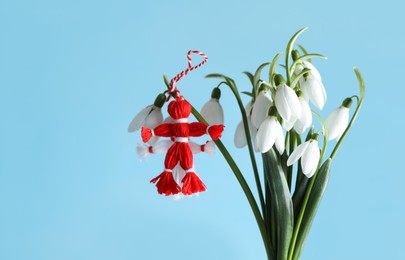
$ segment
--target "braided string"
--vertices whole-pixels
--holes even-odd
[[[181,98],[180,91],[176,88],[175,84],[183,77],[189,73],[187,72],[189,72],[200,67],[205,64],[208,60],[208,56],[203,53],[197,50],[191,50],[187,52],[188,65],[187,69],[186,69],[182,71],[173,78],[170,80],[169,87],[170,85],[169,94],[167,100],[168,101],[173,93],[175,93],[175,95],[176,99],[177,99]],[[204,60],[197,65],[193,67],[192,63],[191,54],[197,54],[204,58]]]

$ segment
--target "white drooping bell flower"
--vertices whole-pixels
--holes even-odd
[[[251,116],[251,122],[256,129],[258,129],[259,128],[261,124],[268,115],[268,111],[272,104],[272,100],[269,91],[263,90],[259,92],[253,105]]]
[[[204,105],[201,110],[201,114],[204,119],[206,120],[209,125],[213,125],[224,124],[224,113],[221,105],[219,101],[221,94],[220,90],[218,87],[214,88],[212,92],[211,99],[206,103]]]
[[[328,141],[331,140],[335,139],[339,140],[342,135],[346,129],[348,125],[349,121],[349,109],[352,103],[352,101],[350,98],[346,98],[343,102],[341,106],[336,109],[330,114],[325,122],[325,126],[327,130],[327,137]]]
[[[312,113],[307,101],[306,101],[304,97],[300,96],[299,95],[299,99],[301,107],[302,115],[301,113],[301,118],[297,119],[294,124],[294,129],[298,134],[302,134],[307,128],[311,126],[312,122]]]
[[[301,110],[301,105],[297,95],[294,90],[285,84],[285,81],[281,75],[276,75],[275,80],[277,86],[275,98],[275,105],[278,112],[284,121],[288,122],[288,126],[292,127],[297,119],[301,118],[302,111]]]
[[[164,94],[159,94],[155,100],[154,104],[148,106],[143,109],[133,118],[128,127],[128,132],[133,132],[139,130],[143,126],[152,129],[160,125],[163,121],[163,116],[161,110],[161,108],[165,102],[166,98]],[[153,144],[158,141],[158,137],[153,136],[148,142],[149,144]]]
[[[310,62],[304,61],[300,65],[296,66],[294,73],[297,75],[307,68],[308,72],[299,79],[300,84],[300,88],[303,94],[306,99],[311,101],[318,109],[322,110],[327,100],[327,96],[326,91],[322,82],[321,76],[318,70]]]
[[[284,138],[284,134],[281,126],[277,118],[277,112],[275,107],[273,105],[268,113],[268,115],[262,123],[259,128],[256,136],[255,143],[257,148],[259,152],[264,153],[268,152],[273,146],[275,144],[277,149],[280,154],[283,154],[285,149]]]
[[[289,157],[287,161],[287,166],[291,166],[293,164],[301,158],[301,167],[302,171],[308,178],[312,177],[316,170],[320,159],[320,150],[318,146],[318,141],[316,139],[312,139],[301,144],[296,147]]]
[[[234,137],[234,143],[237,148],[241,148],[247,145],[247,143],[244,125],[242,120],[237,126]],[[245,111],[247,116],[248,126],[252,140],[256,140],[254,139],[255,137],[257,132],[256,128],[252,125],[251,121],[252,101],[250,101],[245,107]]]

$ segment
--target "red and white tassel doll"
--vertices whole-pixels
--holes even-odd
[[[177,92],[177,98],[168,105],[168,112],[173,121],[170,123],[164,123],[153,129],[143,127],[141,133],[143,142],[147,142],[152,136],[167,137],[173,138],[174,142],[167,152],[164,164],[165,167],[163,172],[155,178],[151,180],[151,183],[155,183],[159,194],[164,194],[167,196],[177,194],[181,192],[185,195],[189,195],[205,191],[206,187],[197,175],[194,168],[192,151],[188,142],[190,137],[198,137],[208,133],[214,141],[220,138],[225,125],[209,125],[199,122],[187,123],[192,110],[191,105]],[[178,163],[186,173],[182,180],[182,188],[177,184],[173,176],[173,170]]]

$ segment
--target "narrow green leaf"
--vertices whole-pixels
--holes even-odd
[[[276,87],[273,81],[275,73],[276,73],[276,69],[278,60],[281,54],[282,53],[279,53],[275,55],[270,65],[269,74],[269,83],[274,87]]]
[[[308,73],[308,70],[305,69],[301,71],[294,79],[291,83],[291,86],[290,87],[294,89],[295,86],[298,82],[301,77],[305,75],[304,74]]]
[[[254,75],[251,73],[247,71],[242,72],[248,77],[250,82],[251,82],[253,88],[254,86]]]
[[[205,78],[225,78],[223,79],[227,78],[225,75],[217,73],[213,73],[206,75]]]
[[[167,75],[165,74],[163,74],[163,79],[165,84],[168,89],[170,89],[170,85],[168,79],[167,80]]]
[[[271,215],[274,219],[275,224],[271,227],[276,230],[276,242],[274,242],[276,251],[276,260],[283,260],[287,259],[288,253],[293,232],[293,207],[287,182],[283,168],[281,165],[280,157],[273,148],[266,153],[262,154],[264,167],[267,178],[266,178],[270,193],[270,199]]]
[[[304,27],[306,28],[303,28],[294,34],[293,36],[290,40],[287,45],[286,52],[286,56],[285,60],[287,79],[287,84],[290,84],[291,78],[291,73],[289,65],[290,58],[294,43],[298,36],[305,31],[309,27]]]
[[[254,75],[253,82],[254,92],[254,96],[255,98],[258,94],[259,88],[260,87],[259,84],[261,72],[264,67],[270,64],[271,63],[268,62],[261,64],[256,71]]]
[[[363,99],[365,94],[365,85],[364,80],[360,72],[357,67],[354,67],[354,71],[358,80],[360,89],[360,103]]]
[[[245,91],[241,92],[241,93],[249,96],[253,98],[253,94],[249,92]]]
[[[304,244],[309,232],[317,210],[319,206],[321,200],[325,191],[329,180],[330,172],[331,159],[327,159],[323,164],[316,175],[314,177],[316,178],[313,184],[312,189],[307,202],[304,215],[301,224],[295,246],[292,259],[298,259],[301,253]]]
[[[302,45],[298,44],[297,43],[298,48],[304,53],[304,55],[308,54],[308,52]]]

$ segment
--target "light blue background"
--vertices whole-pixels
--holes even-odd
[[[1,0],[0,8],[0,260],[42,259],[265,259],[265,251],[253,216],[238,183],[219,152],[213,158],[203,154],[196,156],[196,168],[209,190],[198,198],[188,198],[178,201],[158,195],[154,186],[148,183],[163,167],[163,155],[150,156],[146,162],[138,162],[135,149],[140,134],[127,134],[127,126],[134,115],[153,100],[164,88],[161,75],[166,72],[170,78],[186,67],[185,53],[191,48],[206,52],[210,59],[207,65],[192,73],[178,84],[183,94],[197,107],[201,107],[218,81],[204,78],[207,73],[221,72],[234,78],[242,90],[251,90],[248,81],[240,72],[255,70],[258,65],[271,59],[277,52],[282,51],[292,34],[306,25],[311,28],[297,40],[311,51],[325,54],[330,59],[314,61],[322,74],[328,94],[328,102],[323,112],[325,117],[347,96],[358,93],[357,82],[351,67],[358,66],[363,74],[368,88],[362,113],[333,164],[332,176],[301,259],[403,259],[404,207],[403,132],[404,126],[403,45],[404,5],[399,1],[225,1],[17,1]],[[226,124],[223,140],[240,164],[249,183],[254,184],[246,151],[232,148],[234,130],[240,119],[232,93],[224,88],[221,102],[225,108]]]

